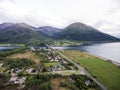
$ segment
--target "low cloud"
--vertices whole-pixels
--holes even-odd
[[[120,17],[119,19],[120,13],[120,0],[34,0],[36,1],[30,0],[0,0],[0,23],[7,22],[24,22],[37,27],[39,26],[43,26],[47,25],[63,28],[68,25],[74,22],[80,22],[85,23],[94,27],[102,31],[103,32],[112,34],[112,35],[120,32]]]

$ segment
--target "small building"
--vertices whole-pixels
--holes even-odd
[[[2,67],[3,63],[4,62],[0,62],[0,67]]]
[[[24,69],[16,68],[16,73],[18,73],[22,71],[24,71],[22,70]]]
[[[11,77],[8,83],[9,84],[21,84],[19,85],[23,84],[26,79],[25,77]]]
[[[39,50],[42,50],[40,49],[46,50],[48,48],[46,46],[43,46],[39,47]]]
[[[29,73],[31,73],[33,70],[33,68],[30,68],[25,70]]]
[[[33,69],[31,72],[31,74],[38,74],[39,70],[37,69]]]
[[[90,85],[90,80],[86,80],[88,81],[85,81],[86,86]]]
[[[35,48],[34,47],[30,47],[31,52],[32,51],[35,51]]]

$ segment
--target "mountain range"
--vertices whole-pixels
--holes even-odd
[[[62,40],[64,39],[69,40],[86,41],[120,41],[120,39],[117,38],[112,36],[99,31],[99,30],[96,29],[92,27],[82,23],[78,22],[77,22],[75,23],[74,23],[68,26],[63,29],[61,29],[49,26],[38,27],[38,28],[31,26],[25,23],[4,23],[0,24],[0,43],[27,43],[36,42],[34,41],[39,42],[43,42],[47,40],[47,41],[54,40]]]

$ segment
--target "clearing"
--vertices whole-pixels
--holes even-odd
[[[28,51],[23,52],[25,53],[20,53],[11,55],[8,57],[6,58],[15,59],[22,59],[23,58],[33,60],[36,64],[38,67],[40,64],[40,59],[36,54],[32,52],[27,50]]]

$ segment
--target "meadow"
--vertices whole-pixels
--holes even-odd
[[[73,60],[78,63],[82,66],[88,71],[90,72],[92,76],[102,83],[106,85],[108,88],[108,90],[120,90],[120,84],[119,86],[120,80],[120,67],[119,67],[115,65],[110,62],[108,62],[94,56],[92,56],[83,52],[72,50],[65,50],[61,51],[61,52],[71,59],[72,60]]]

